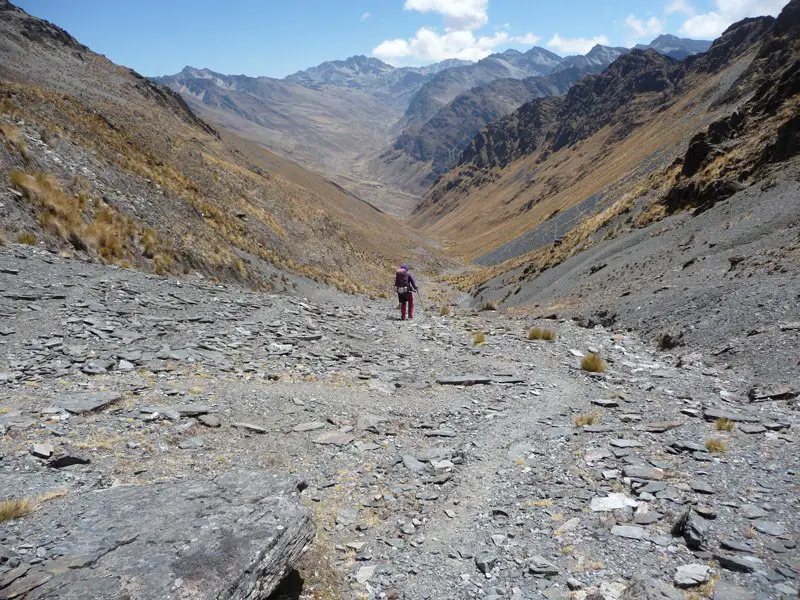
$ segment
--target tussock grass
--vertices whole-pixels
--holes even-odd
[[[581,368],[587,372],[600,373],[605,372],[606,366],[605,362],[598,354],[590,353],[581,360]]]
[[[705,441],[705,446],[708,451],[712,453],[725,453],[728,449],[728,445],[727,441],[717,438],[710,438]]]
[[[556,338],[556,333],[552,330],[540,328],[531,328],[527,333],[527,340],[537,340],[554,341]]]
[[[729,419],[725,418],[718,418],[714,424],[715,429],[721,431],[732,431],[735,427],[735,422]]]
[[[483,311],[495,311],[498,309],[498,305],[496,301],[490,300],[486,300],[482,305],[480,310]]]
[[[34,511],[34,506],[31,501],[24,499],[7,499],[9,500],[0,501],[0,522],[8,521],[14,519],[22,517],[29,514]]]
[[[475,332],[472,334],[473,340],[474,345],[479,345],[485,343],[486,339],[486,335],[482,332]]]
[[[588,425],[592,425],[599,422],[601,417],[599,411],[594,413],[587,413],[576,415],[573,419],[574,424],[578,427],[582,427]]]
[[[36,235],[32,232],[28,231],[24,231],[19,234],[17,238],[18,243],[28,245],[34,245],[37,243],[37,239]]]
[[[5,123],[0,123],[0,138],[2,138],[4,145],[9,152],[13,152],[16,151],[22,158],[24,162],[28,162],[30,160],[30,156],[22,135],[19,129],[15,126]]]
[[[451,306],[448,304],[442,304],[439,310],[439,315],[443,317],[445,316],[449,316],[451,313]]]

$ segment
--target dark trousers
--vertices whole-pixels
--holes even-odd
[[[408,292],[404,294],[398,294],[398,299],[400,304],[401,316],[401,320],[405,320],[407,313],[409,319],[413,318],[413,292]]]

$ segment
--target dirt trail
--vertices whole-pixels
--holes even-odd
[[[84,263],[23,246],[0,247],[0,377],[3,387],[0,421],[0,488],[5,496],[65,502],[92,489],[181,478],[203,479],[232,471],[283,472],[302,478],[308,484],[301,496],[317,518],[317,539],[299,566],[292,598],[583,598],[599,588],[607,600],[618,599],[634,574],[645,573],[671,589],[677,566],[703,564],[711,581],[761,590],[764,598],[781,598],[797,584],[797,466],[792,464],[798,413],[792,395],[748,405],[743,383],[702,353],[666,354],[625,332],[581,328],[569,321],[529,321],[490,311],[476,312],[457,309],[442,318],[423,280],[424,300],[412,321],[399,322],[394,299],[376,301],[341,295],[325,302],[265,295],[204,282],[182,282]],[[8,522],[0,532],[0,547],[10,549],[17,564],[50,564],[64,548],[56,538],[30,530],[37,514]],[[701,547],[692,549],[668,532],[681,513],[694,504],[717,519],[707,522]],[[64,410],[74,393],[94,394],[115,391],[120,398],[103,408],[79,415]],[[721,569],[713,557],[734,542],[744,544],[736,554],[760,561],[752,574]],[[55,457],[81,455],[91,462],[58,469],[31,453],[34,444],[50,445]],[[638,507],[596,513],[593,503],[612,494],[624,494]],[[580,355],[596,349],[608,363],[605,374],[590,374],[580,370]],[[528,341],[525,333],[534,324],[555,330],[556,342]],[[704,451],[709,438],[722,440],[728,451],[716,454]],[[732,431],[714,429],[717,413],[732,418]],[[752,522],[744,505],[758,506],[765,516]],[[579,416],[591,416],[594,425],[575,426]],[[474,345],[472,332],[484,332],[486,343]],[[12,567],[0,562],[0,577]]]

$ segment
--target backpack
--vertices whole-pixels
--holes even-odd
[[[398,294],[404,294],[408,292],[409,279],[408,272],[403,269],[397,269],[395,276],[395,287]]]

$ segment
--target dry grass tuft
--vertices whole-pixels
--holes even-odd
[[[496,301],[490,300],[486,300],[481,307],[482,312],[483,311],[495,311],[498,309],[498,305]]]
[[[531,328],[527,334],[527,339],[532,340],[537,340],[554,341],[556,338],[556,333],[552,330],[540,328]]]
[[[730,431],[734,429],[735,425],[734,421],[726,418],[718,418],[714,424],[715,429],[721,431]]]
[[[444,304],[440,306],[439,315],[443,317],[445,316],[449,316],[451,313],[451,306],[448,304]]]
[[[584,357],[581,362],[581,368],[587,372],[600,373],[604,372],[606,368],[606,362],[597,354],[591,353]]]
[[[12,125],[4,123],[0,123],[0,135],[6,148],[9,152],[16,151],[22,157],[23,161],[27,163],[30,158],[28,151],[21,133],[19,129]]]
[[[61,488],[63,489],[54,490],[43,494],[37,497],[37,503],[40,504],[51,501],[55,499],[63,497],[67,495],[69,491],[65,488]]]
[[[24,231],[19,234],[17,238],[18,243],[28,245],[35,245],[37,242],[37,238],[35,234],[29,231]]]
[[[472,335],[474,344],[477,345],[485,343],[486,339],[485,333],[481,332],[474,332]]]
[[[582,427],[588,425],[592,425],[599,422],[601,417],[599,411],[594,413],[586,413],[575,416],[573,419],[575,426]]]
[[[705,446],[708,451],[712,453],[725,453],[728,449],[728,445],[727,441],[717,438],[710,438],[705,441]]]
[[[22,517],[29,514],[34,511],[34,506],[31,501],[24,499],[11,499],[0,502],[0,522],[8,521],[13,519]]]

